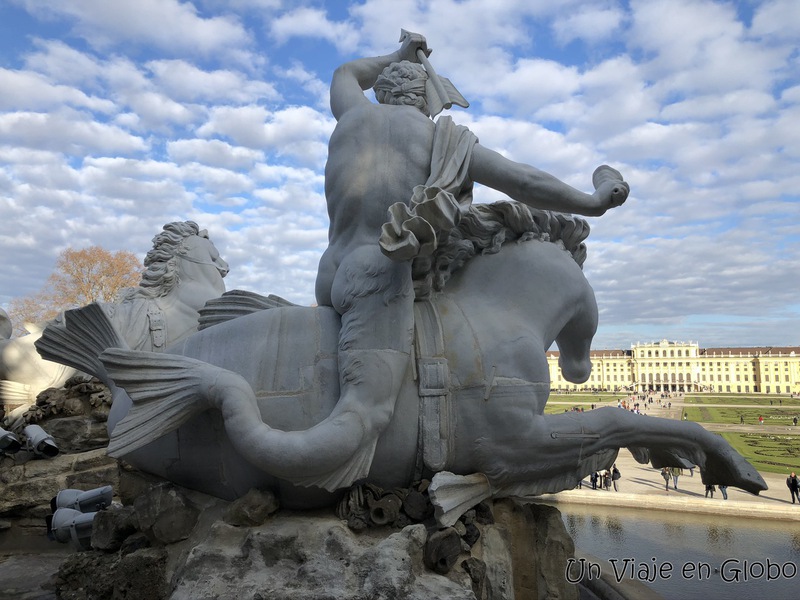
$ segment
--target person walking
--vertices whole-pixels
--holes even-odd
[[[728,500],[727,491],[727,485],[719,484],[719,489],[722,495],[724,500]]]
[[[661,475],[665,481],[665,489],[668,493],[669,489],[670,473],[666,467],[664,467],[663,469],[662,467]]]
[[[673,481],[673,485],[674,489],[678,489],[678,477],[684,473],[680,467],[672,467],[671,469],[671,473]]]
[[[619,470],[615,464],[614,464],[612,468],[612,472],[611,477],[613,486],[615,491],[619,491],[618,486],[618,482],[621,478],[621,474]]]
[[[591,484],[593,490],[596,490],[597,488],[598,477],[600,476],[598,474],[595,470],[590,477]]]
[[[787,477],[786,484],[790,491],[792,504],[796,503],[795,502],[795,497],[800,503],[800,482],[793,471],[789,477]]]
[[[713,496],[715,491],[715,486],[713,485],[706,485],[705,488],[705,497],[708,498],[710,493],[710,496],[713,500]]]

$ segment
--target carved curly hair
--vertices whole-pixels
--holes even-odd
[[[193,220],[184,222],[173,222],[163,226],[163,231],[153,238],[153,247],[147,254],[144,260],[145,271],[138,287],[129,289],[122,297],[122,301],[131,300],[135,298],[156,298],[168,295],[178,284],[177,255],[184,253],[183,242],[187,237],[199,235],[199,227]]]
[[[388,65],[378,78],[373,88],[378,102],[382,104],[415,106],[429,117],[428,103],[425,94],[425,82],[428,77],[427,73],[421,65],[407,61],[401,61]]]
[[[582,242],[588,237],[590,229],[588,223],[583,219],[572,215],[530,208],[520,203],[511,201],[500,201],[490,204],[473,204],[462,217],[458,225],[448,232],[441,232],[438,236],[438,247],[432,256],[414,259],[412,263],[412,275],[417,299],[429,298],[433,291],[441,291],[450,277],[475,255],[498,253],[505,242],[524,242],[530,240],[539,240],[557,244],[570,254],[581,268],[586,258],[586,245]]]

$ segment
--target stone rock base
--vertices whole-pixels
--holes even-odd
[[[427,600],[431,598],[497,600],[552,598],[578,600],[579,590],[564,578],[567,559],[574,555],[574,547],[556,508],[505,500],[489,503],[495,521],[476,520],[472,546],[456,534],[454,543],[451,539],[454,528],[441,529],[430,522],[414,524],[401,528],[386,526],[354,531],[331,510],[308,512],[277,511],[275,500],[257,491],[232,504],[161,482],[136,499],[133,505],[109,509],[91,538],[95,550],[75,554],[63,563],[53,584],[59,599],[86,600],[91,598],[163,600],[208,600],[221,598],[286,600],[315,599],[338,600]],[[445,562],[431,561],[430,554],[439,551],[449,554]],[[161,509],[167,507],[177,520],[173,526]],[[266,507],[260,513],[254,509],[261,503]]]

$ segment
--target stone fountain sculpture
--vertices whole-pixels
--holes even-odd
[[[219,255],[205,230],[200,230],[196,222],[168,222],[153,239],[153,246],[145,257],[142,279],[138,287],[126,289],[117,303],[102,303],[101,306],[131,349],[159,352],[197,330],[200,310],[208,300],[219,297],[225,290],[223,279],[228,274],[228,265]],[[39,393],[48,388],[59,388],[76,373],[75,369],[56,362],[44,360],[36,353],[35,342],[40,338],[43,327],[29,325],[29,335],[11,339],[11,329],[7,313],[0,314],[0,325],[6,325],[6,333],[0,327],[0,404],[19,407],[10,415],[11,420],[19,413],[35,402]],[[64,317],[59,316],[54,323],[59,324]]]
[[[544,414],[550,383],[545,352],[555,340],[560,350],[560,366],[566,379],[583,383],[591,372],[589,352],[598,317],[594,295],[582,272],[588,224],[572,214],[597,216],[627,200],[628,186],[616,170],[603,165],[594,172],[595,192],[586,194],[531,166],[516,163],[481,145],[473,133],[444,116],[431,120],[444,107],[467,104],[448,80],[438,77],[428,61],[425,38],[404,31],[399,50],[385,56],[355,60],[337,68],[331,83],[331,108],[338,123],[330,141],[326,181],[331,243],[320,261],[315,309],[259,300],[255,295],[233,293],[207,305],[200,330],[160,353],[133,351],[97,306],[66,313],[66,327],[48,327],[37,346],[42,355],[97,375],[114,390],[115,398],[109,420],[110,454],[176,483],[226,499],[240,497],[252,488],[274,490],[289,509],[333,505],[348,486],[365,481],[386,488],[402,487],[423,477],[433,477],[431,490],[440,522],[447,524],[482,498],[533,495],[573,488],[588,473],[611,466],[621,447],[628,447],[639,460],[658,466],[690,462],[699,466],[705,483],[734,485],[755,493],[767,487],[757,472],[720,437],[695,424],[636,415],[617,408],[603,408],[585,413]],[[472,206],[471,192],[474,181],[506,193],[512,201]],[[363,90],[374,87],[378,103],[367,100]]]

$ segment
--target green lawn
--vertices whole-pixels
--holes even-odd
[[[736,406],[723,407],[707,406],[700,406],[696,407],[685,407],[684,412],[687,416],[687,420],[703,423],[740,424],[743,416],[744,424],[757,425],[759,416],[764,416],[764,425],[793,426],[792,419],[796,416],[800,417],[800,408],[774,407],[767,406],[761,409],[753,408],[740,408]],[[800,425],[797,430],[800,434]]]
[[[739,433],[723,433],[722,435],[731,445],[759,471],[786,474],[800,470],[800,436],[792,435],[759,434]]]
[[[782,407],[796,407],[800,408],[800,398],[791,398],[784,396],[768,396],[734,395],[730,394],[724,395],[697,395],[687,394],[684,399],[684,403],[689,404],[715,404],[738,405],[754,405],[779,408]]]

